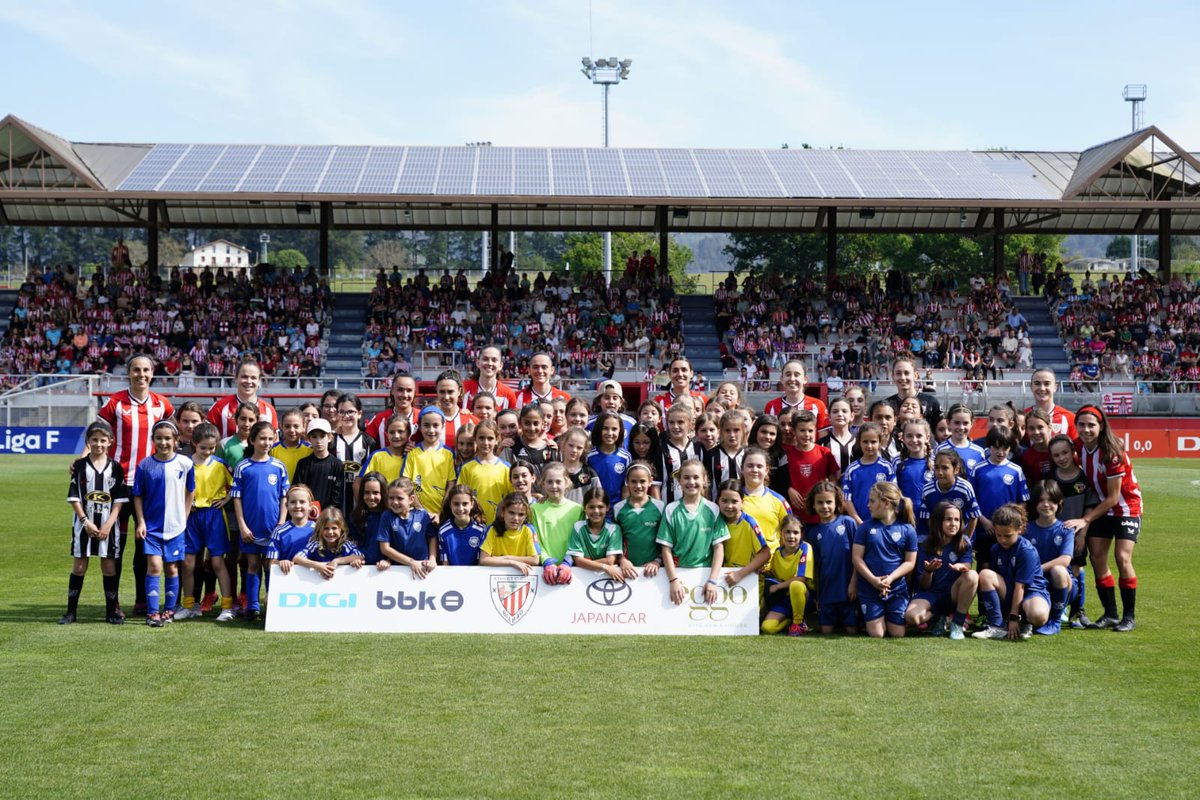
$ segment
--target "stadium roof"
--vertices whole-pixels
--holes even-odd
[[[323,146],[215,144],[99,144],[70,142],[11,115],[0,121],[0,224],[238,228],[304,227],[454,229],[744,231],[939,231],[980,235],[1017,231],[1127,233],[1156,228],[1160,211],[1168,210],[1172,233],[1200,233],[1200,161],[1153,126],[1080,152],[960,151],[422,146]]]

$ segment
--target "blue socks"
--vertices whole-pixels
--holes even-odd
[[[1073,587],[1069,586],[1060,588],[1050,585],[1049,590],[1051,605],[1049,620],[1059,620],[1067,603]]]
[[[145,578],[145,588],[147,608],[147,615],[159,614],[159,594],[160,576],[147,574]]]
[[[260,611],[260,603],[261,575],[257,573],[252,573],[248,572],[246,575],[245,588],[249,610]]]
[[[994,627],[1003,627],[1003,617],[1001,611],[1001,606],[999,596],[996,590],[979,591],[978,598],[980,609],[990,625]]]
[[[173,577],[168,576],[165,580],[166,587],[163,607],[171,612],[175,610],[179,595],[180,579],[177,575]]]

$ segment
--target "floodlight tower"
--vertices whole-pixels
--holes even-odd
[[[1147,86],[1143,84],[1129,84],[1124,87],[1123,99],[1131,104],[1131,130],[1135,132],[1142,127],[1142,104],[1147,98]],[[1135,231],[1131,241],[1131,250],[1130,273],[1136,275],[1139,268],[1139,252],[1140,238]]]
[[[621,60],[615,57],[597,59],[594,63],[591,58],[583,57],[581,61],[582,66],[581,73],[594,84],[602,86],[603,91],[602,112],[603,134],[603,147],[609,147],[609,88],[628,78],[632,60],[628,59]],[[611,284],[612,257],[611,250],[611,231],[603,233],[604,247],[604,273],[606,284]]]

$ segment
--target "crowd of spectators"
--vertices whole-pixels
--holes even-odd
[[[324,360],[323,336],[332,301],[329,285],[312,270],[281,271],[262,264],[252,270],[171,270],[165,280],[156,269],[121,267],[84,279],[73,266],[61,265],[46,269],[32,268],[19,290],[7,333],[0,345],[0,374],[23,375],[38,373],[67,374],[122,373],[126,359],[136,353],[149,353],[160,365],[160,374],[180,377],[181,383],[230,376],[241,358],[255,356],[267,374],[296,380],[319,375]]]
[[[1129,380],[1141,382],[1149,391],[1169,391],[1168,382],[1179,382],[1181,391],[1193,391],[1200,386],[1200,282],[1178,276],[1165,283],[1146,270],[1135,276],[1100,274],[1094,277],[1089,270],[1078,283],[1068,274],[1057,273],[1047,285],[1047,297],[1071,354],[1072,364],[1070,382],[1076,390],[1093,390],[1100,380]]]
[[[489,273],[472,287],[464,270],[452,276],[448,269],[434,281],[422,270],[407,279],[397,270],[379,272],[371,294],[363,342],[364,377],[384,382],[395,373],[410,372],[414,359],[434,352],[443,365],[474,363],[483,347],[498,344],[510,372],[523,374],[532,355],[542,350],[557,354],[556,372],[562,379],[610,377],[616,368],[643,370],[647,363],[661,362],[684,353],[679,304],[670,275],[660,270],[643,268],[639,259],[637,268],[629,268],[607,288],[601,273],[586,273],[578,277],[556,272],[531,276],[507,269]]]
[[[962,369],[965,380],[999,379],[1005,370],[1032,367],[1032,346],[1025,318],[1011,301],[1011,289],[1005,279],[992,283],[976,275],[961,290],[957,281],[907,275],[893,271],[884,278],[849,275],[835,277],[827,286],[808,276],[788,284],[780,275],[751,275],[739,286],[731,274],[714,293],[723,366],[738,369],[751,377],[768,373],[793,357],[807,361],[817,381],[833,377],[845,380],[871,381],[885,375],[892,359],[902,352],[913,352],[923,369]]]

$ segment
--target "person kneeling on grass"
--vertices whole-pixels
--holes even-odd
[[[1034,628],[1044,626],[1049,618],[1051,603],[1037,548],[1022,535],[1027,523],[1026,510],[1020,505],[1011,502],[997,510],[992,518],[996,543],[992,548],[988,568],[981,571],[979,581],[979,606],[989,625],[973,634],[974,639],[1030,639]],[[1003,607],[1008,607],[1007,626],[1003,618]]]
[[[781,546],[772,554],[764,572],[765,594],[764,602],[767,612],[761,624],[761,633],[766,634],[778,634],[786,628],[789,636],[802,636],[809,630],[804,618],[809,592],[815,584],[815,562],[811,557],[810,545],[802,541],[802,524],[797,516],[787,516],[780,527]]]

